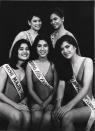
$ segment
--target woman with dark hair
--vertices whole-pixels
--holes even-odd
[[[59,79],[60,79],[58,88],[57,93],[57,99],[56,108],[53,114],[54,118],[61,123],[62,127],[62,130],[67,131],[75,131],[75,126],[74,124],[78,122],[78,123],[81,122],[81,123],[86,122],[87,124],[86,131],[90,131],[91,125],[92,127],[93,122],[95,122],[95,100],[92,93],[93,75],[93,62],[91,58],[80,56],[79,51],[78,43],[76,41],[72,36],[65,35],[59,39],[57,49],[57,53],[59,53],[59,59],[64,60],[65,62],[63,66],[61,62],[61,67],[59,66],[60,70],[59,71],[60,74]]]
[[[54,30],[55,31],[51,34],[51,38],[53,46],[55,49],[56,42],[58,39],[65,35],[67,35],[71,36],[75,38],[73,34],[69,31],[65,29],[64,24],[64,15],[63,11],[59,8],[55,8],[51,10],[50,17],[50,22]]]
[[[18,33],[14,40],[9,53],[9,57],[11,57],[11,52],[14,45],[17,41],[21,39],[25,39],[29,41],[32,47],[33,42],[35,38],[38,34],[39,30],[40,31],[42,24],[42,19],[40,13],[38,11],[34,11],[36,12],[33,12],[31,17],[30,17],[28,21],[28,24],[30,27],[31,28],[25,31],[20,31],[22,32]]]
[[[35,39],[35,40],[32,47],[32,55],[33,57],[31,61],[29,62],[28,63],[26,71],[27,80],[28,88],[31,100],[30,101],[31,106],[30,106],[32,117],[32,124],[33,130],[40,130],[40,129],[44,131],[50,130],[51,124],[51,111],[53,110],[54,106],[53,107],[54,101],[53,97],[54,98],[57,85],[57,75],[55,70],[54,65],[52,61],[53,52],[53,48],[50,40],[49,37],[47,37],[43,35],[38,35]]]
[[[27,104],[27,88],[26,79],[25,70],[27,61],[30,59],[31,51],[31,46],[29,42],[26,40],[22,39],[18,41],[17,41],[15,45],[13,46],[12,50],[12,54],[9,60],[9,64],[5,64],[0,67],[0,117],[5,119],[9,122],[8,129],[10,131],[19,131],[23,130],[23,131],[28,129],[30,121],[30,115],[29,110]]]
[[[38,38],[37,36],[32,46],[32,59],[38,59],[39,55],[37,51],[37,47],[39,40],[43,40],[47,42],[48,44],[49,49],[48,52],[47,56],[48,60],[52,62],[53,60],[54,55],[53,57],[54,53],[54,51],[50,38],[48,36],[41,34],[42,35],[38,35]]]
[[[17,41],[16,44],[17,45],[14,45],[12,50],[11,57],[9,60],[10,65],[14,68],[18,68],[16,66],[18,59],[18,50],[20,46],[22,43],[26,43],[30,51],[31,54],[32,51],[31,45],[29,41],[25,39],[21,39]],[[28,59],[22,64],[25,69],[27,63],[29,60],[32,56],[33,55],[30,55],[29,58],[29,59]]]

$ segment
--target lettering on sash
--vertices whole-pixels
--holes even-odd
[[[89,119],[87,124],[86,131],[90,131],[90,129],[92,125],[95,120],[95,105],[92,101],[90,97],[87,95],[82,99],[84,101],[82,102],[86,102],[85,103],[89,108],[90,106],[91,111],[91,115]],[[77,83],[75,76],[74,78],[70,80],[70,81],[77,93],[82,89],[77,85],[79,85],[78,82]],[[94,113],[94,119],[92,115],[92,114]]]
[[[51,89],[53,89],[53,87],[48,83],[43,74],[42,74],[34,61],[30,62],[32,63],[28,62],[28,63],[32,70],[36,76],[40,81],[43,85],[47,86]]]
[[[21,84],[15,73],[11,67],[7,64],[4,64],[3,67],[6,72],[10,78],[13,83],[13,84],[15,87],[17,91],[20,98],[21,100],[24,94],[24,92]]]

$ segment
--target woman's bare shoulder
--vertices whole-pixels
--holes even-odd
[[[3,76],[7,76],[7,74],[2,65],[0,68],[0,76],[5,77]]]
[[[93,64],[93,60],[92,59],[88,57],[84,57],[85,61],[85,63]]]

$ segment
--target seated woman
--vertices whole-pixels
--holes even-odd
[[[25,71],[27,61],[30,59],[30,54],[31,46],[29,42],[26,40],[22,39],[18,41],[17,41],[15,45],[13,46],[11,58],[9,60],[9,64],[5,64],[0,67],[0,117],[4,118],[4,119],[8,120],[9,123],[8,128],[9,131],[19,131],[24,130],[26,131],[28,128],[30,120],[30,115],[26,100],[27,92],[26,80]]]
[[[40,129],[44,131],[50,130],[51,120],[51,112],[53,109],[54,99],[53,99],[54,97],[57,85],[57,76],[53,63],[52,64],[53,48],[50,39],[47,37],[42,35],[38,35],[35,39],[35,40],[32,47],[33,51],[31,52],[33,53],[32,56],[34,56],[30,62],[29,61],[27,67],[26,71],[27,81],[31,102],[31,107],[32,120],[32,124],[33,130],[40,130]]]
[[[60,38],[57,42],[58,42],[56,50],[56,53],[60,55],[59,59],[61,62],[64,61],[64,65],[57,63],[57,65],[59,73],[60,80],[57,93],[57,99],[56,108],[53,114],[54,118],[61,124],[62,131],[75,131],[75,127],[74,123],[79,122],[83,122],[87,123],[86,130],[87,131],[89,131],[93,123],[94,121],[95,123],[95,100],[92,94],[92,90],[93,72],[93,63],[92,59],[87,57],[83,57],[78,54],[78,45],[76,41],[72,36],[64,35],[64,36]]]

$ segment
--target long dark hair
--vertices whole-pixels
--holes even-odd
[[[57,40],[55,47],[55,57],[56,55],[55,60],[55,64],[60,78],[67,80],[71,78],[73,74],[72,68],[69,60],[65,59],[63,55],[61,53],[61,47],[62,43],[66,41],[67,42],[75,47],[76,47],[76,53],[79,54],[80,53],[79,50],[78,44],[76,40],[71,36],[67,35],[62,36],[60,39]]]
[[[31,53],[32,53],[31,49],[31,45],[29,41],[25,39],[21,39],[17,41],[14,45],[12,49],[11,56],[9,60],[9,63],[11,66],[12,67],[15,69],[17,69],[16,65],[18,60],[18,50],[22,43],[26,43],[27,44],[30,51],[30,56],[28,60],[23,64],[24,69],[25,68],[27,61],[31,59]]]
[[[46,41],[48,45],[49,49],[48,55],[47,56],[48,60],[53,62],[54,52],[54,50],[49,36],[41,34],[36,37],[32,46],[32,59],[35,59],[33,60],[38,59],[39,55],[38,57],[37,50],[37,46],[39,41],[42,40]]]

